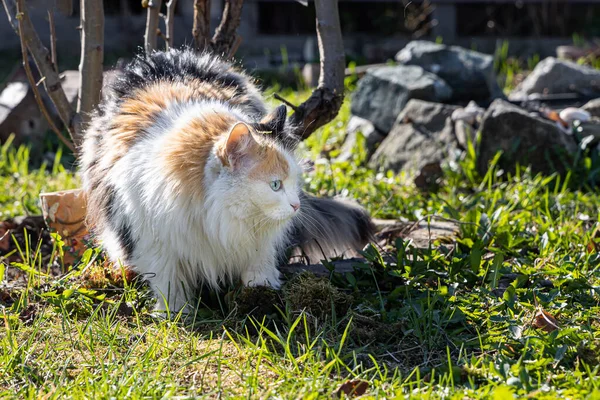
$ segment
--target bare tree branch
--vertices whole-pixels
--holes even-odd
[[[307,101],[301,104],[290,118],[291,122],[296,126],[294,134],[303,140],[310,136],[315,130],[329,122],[337,115],[344,99],[344,88],[345,58],[338,11],[338,0],[315,0],[318,43],[320,56],[320,74],[318,86]]]
[[[162,0],[149,0],[147,8],[147,16],[146,29],[144,37],[144,46],[146,54],[149,54],[157,48],[157,40],[159,29],[159,17],[160,9],[162,4]]]
[[[91,117],[91,113],[99,102],[103,76],[104,23],[103,0],[81,0],[81,58],[79,68],[79,88],[77,110],[77,114],[80,118],[76,127],[78,135],[75,139],[75,145],[79,144],[80,134],[85,128]]]
[[[58,129],[53,120],[50,116],[46,108],[38,89],[29,64],[29,59],[24,37],[24,36],[19,33],[23,64],[24,69],[35,99],[41,112],[51,128],[62,142],[75,153],[75,149],[72,143],[62,135],[62,132]]]
[[[54,15],[53,11],[47,10],[48,16],[50,32],[51,55],[52,62],[54,69],[58,74],[57,52],[56,43],[57,41],[55,28]]]
[[[236,31],[240,23],[243,4],[243,0],[225,0],[225,5],[220,23],[216,30],[212,40],[212,49],[215,53],[229,56],[237,38]]]
[[[173,47],[174,35],[174,26],[175,12],[177,0],[169,0],[166,5],[167,9],[167,12],[165,20],[166,31],[166,35],[167,49]]]
[[[2,0],[3,5],[5,9],[9,23],[10,24],[14,31],[18,33],[18,29],[17,24],[14,18],[17,12],[16,5],[14,1],[12,0]]]
[[[210,39],[210,0],[194,0],[194,13],[193,30],[192,32],[196,49],[200,50],[205,48],[208,46]]]
[[[72,139],[75,137],[72,123],[75,113],[69,102],[61,85],[60,79],[51,62],[50,54],[48,50],[41,41],[29,17],[28,11],[23,0],[17,0],[19,24],[17,33],[21,37],[32,56],[42,78],[47,93],[54,105],[64,125],[68,131]],[[7,4],[7,0],[2,0],[7,11],[11,9]]]

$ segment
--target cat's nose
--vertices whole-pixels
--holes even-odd
[[[294,211],[298,211],[299,207],[300,209],[300,204],[299,202],[297,203],[292,203],[290,204]]]

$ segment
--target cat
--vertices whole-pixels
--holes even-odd
[[[342,254],[346,249],[361,249],[372,238],[373,226],[367,212],[357,205],[330,199],[319,199],[301,191],[303,166],[295,154],[298,143],[287,120],[285,106],[281,106],[268,113],[261,93],[251,78],[232,64],[211,53],[197,53],[187,47],[137,56],[112,82],[103,88],[103,99],[84,134],[80,167],[84,191],[87,197],[88,223],[109,258],[133,269],[147,280],[156,298],[156,311],[181,310],[192,301],[194,292],[202,283],[214,289],[241,279],[243,285],[280,287],[281,281],[277,266],[286,250],[294,246],[313,259]]]

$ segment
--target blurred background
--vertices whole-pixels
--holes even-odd
[[[543,57],[554,54],[557,46],[592,39],[600,33],[600,2],[590,0],[339,0],[339,10],[345,48],[348,58],[360,64],[380,62],[393,57],[397,51],[412,39],[442,40],[446,44],[454,44],[492,54],[498,46],[498,40],[510,40],[510,54],[526,57],[536,55]],[[314,4],[309,0],[306,6],[295,0],[248,0],[244,2],[241,24],[238,32],[243,39],[238,54],[248,67],[261,69],[289,63],[313,62],[318,56],[315,31],[315,17]],[[117,58],[129,54],[142,46],[146,15],[141,0],[104,0],[106,65]],[[56,12],[55,20],[60,62],[67,66],[77,66],[79,53],[79,2],[74,0],[70,18]],[[179,0],[176,7],[175,44],[191,43],[192,38],[193,0]],[[1,63],[11,63],[19,52],[18,39],[3,15],[0,25],[0,45]],[[27,0],[32,19],[42,38],[49,37],[47,11],[53,4],[46,0]],[[211,27],[216,27],[220,19],[224,0],[212,0],[211,5]]]

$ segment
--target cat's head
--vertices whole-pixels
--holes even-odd
[[[261,125],[252,125],[237,121],[231,128],[228,133],[217,145],[217,155],[231,182],[235,182],[229,193],[233,196],[239,196],[244,199],[247,205],[247,216],[260,219],[265,217],[273,221],[285,221],[295,216],[299,210],[300,206],[299,192],[300,188],[301,169],[294,155],[273,136],[273,131],[259,131]]]

